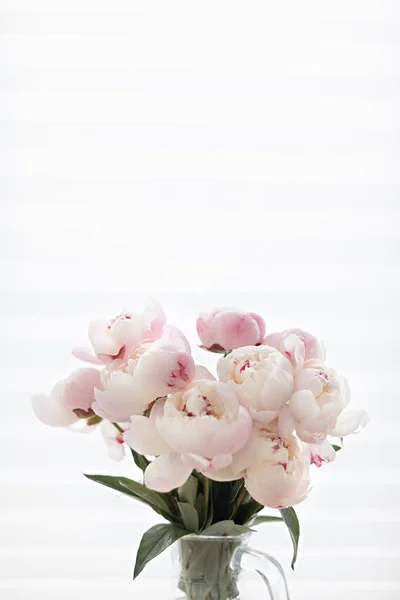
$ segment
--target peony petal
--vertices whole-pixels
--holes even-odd
[[[199,455],[193,454],[181,454],[181,458],[184,463],[192,468],[201,471],[205,471],[209,468],[211,461]]]
[[[116,443],[114,444],[109,444],[107,445],[107,449],[108,455],[110,459],[116,461],[122,461],[125,455],[125,450],[123,445],[121,444]]]
[[[150,413],[150,419],[156,420],[164,415],[164,407],[166,400],[165,396],[164,398],[160,398],[154,403]]]
[[[85,347],[74,347],[72,351],[73,356],[83,361],[96,365],[102,365],[103,363],[89,348]]]
[[[248,411],[240,405],[236,420],[231,423],[208,416],[197,418],[184,417],[180,418],[170,417],[164,417],[156,422],[157,430],[176,452],[184,454],[197,454],[210,459],[220,454],[232,454],[244,446],[247,442],[251,434],[252,420]]]
[[[243,478],[244,473],[235,472],[231,465],[220,469],[211,470],[207,471],[207,477],[212,480],[221,482],[228,481],[235,481]]]
[[[324,440],[324,441],[318,444],[305,444],[307,452],[310,454],[310,462],[314,464],[318,467],[322,466],[322,462],[333,462],[336,458],[336,453],[332,445],[328,440]]]
[[[249,314],[230,311],[218,313],[212,321],[211,329],[214,341],[223,348],[229,350],[240,347],[256,344],[261,342],[263,336],[260,336],[260,329],[258,324]]]
[[[185,464],[181,459],[181,455],[174,453],[164,455],[160,456],[150,463],[144,474],[144,482],[147,488],[163,493],[166,493],[184,484],[192,471],[192,467]]]
[[[85,410],[88,410],[92,405],[94,398],[94,388],[101,388],[101,374],[99,370],[92,368],[83,368],[72,372],[65,380],[63,399],[63,404],[71,410],[78,408]]]
[[[250,407],[249,412],[253,419],[255,421],[259,423],[267,425],[273,421],[278,417],[279,413],[278,409],[273,411],[269,410],[260,410]]]
[[[109,415],[107,418],[113,421],[129,421],[132,415],[143,414],[152,399],[142,395],[140,390],[134,386],[122,385],[116,386],[106,390],[95,390],[95,397],[96,401],[92,406],[93,410],[101,417],[105,413]]]
[[[313,394],[310,390],[298,390],[293,393],[289,403],[290,409],[294,418],[299,421],[310,421],[316,418],[320,415],[320,410]]]
[[[209,370],[205,367],[201,365],[195,365],[196,370],[195,371],[194,380],[205,380],[216,381],[216,379]]]
[[[211,460],[209,460],[201,456],[193,454],[183,454],[181,456],[184,463],[189,466],[208,475],[212,471],[222,470],[223,469],[230,466],[232,463],[232,454],[224,454],[218,455]]]
[[[128,445],[137,452],[143,455],[147,455],[158,456],[158,455],[170,453],[171,449],[168,445],[158,433],[156,429],[154,419],[149,418],[142,416],[133,416],[131,419],[131,423],[129,429],[123,434],[123,438]]]
[[[209,470],[216,470],[225,468],[231,465],[233,459],[232,454],[222,454],[214,457],[211,461],[209,468]]]
[[[287,404],[282,407],[279,413],[278,420],[278,429],[280,436],[284,439],[288,438],[289,436],[293,434],[295,427],[295,420],[291,412],[290,408],[288,404]]]
[[[195,365],[192,357],[188,354],[179,350],[159,345],[156,343],[154,348],[150,349],[141,356],[137,364],[135,371],[135,380],[138,386],[150,396],[152,400],[157,397],[166,395],[180,389],[184,389],[192,380],[195,374]]]
[[[335,437],[343,437],[354,433],[358,433],[360,429],[365,427],[369,421],[369,417],[366,411],[362,410],[358,411],[354,410],[346,410],[341,413],[336,422],[335,427],[329,430],[328,434]]]
[[[36,395],[32,397],[32,405],[35,416],[42,422],[50,426],[58,426],[65,427],[71,425],[79,420],[77,416],[72,411],[65,408],[58,398],[51,394],[50,396],[42,395]]]
[[[295,334],[290,334],[283,340],[283,344],[285,351],[285,355],[291,360],[292,364],[296,365],[298,368],[303,366],[305,358],[305,348],[304,344],[300,338]]]
[[[115,356],[120,352],[122,345],[115,340],[111,335],[110,331],[109,322],[107,319],[97,318],[99,319],[94,319],[89,323],[88,332],[90,341],[96,354],[103,354]]]
[[[110,413],[105,410],[95,401],[94,401],[91,408],[95,413],[97,415],[103,419],[104,419],[108,421],[114,422],[118,421],[114,418],[114,415]]]
[[[143,317],[145,321],[146,325],[147,333],[147,337],[154,340],[159,339],[162,335],[166,320],[165,314],[162,308],[153,298],[149,298],[145,309],[143,313]]]
[[[265,383],[261,391],[261,404],[263,410],[279,410],[290,398],[292,394],[294,385],[293,376],[286,371],[280,368],[274,368],[271,373],[270,376]]]
[[[159,345],[167,345],[186,353],[191,355],[191,350],[190,345],[187,339],[183,333],[180,329],[174,326],[165,326],[163,330],[163,334],[159,341]]]

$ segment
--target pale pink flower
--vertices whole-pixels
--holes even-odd
[[[80,411],[89,412],[91,408],[94,398],[94,388],[101,389],[101,372],[93,368],[83,368],[74,371],[67,377],[54,385],[49,395],[36,395],[32,397],[32,404],[34,412],[38,419],[44,423],[51,426],[68,426],[73,424],[80,419],[74,411]]]
[[[293,367],[287,358],[274,348],[267,346],[249,346],[233,350],[229,355],[220,359],[218,363],[218,371],[219,379],[224,382],[232,381],[238,386],[242,403],[248,410],[254,419],[263,423],[269,423],[277,417],[281,408],[291,397],[293,390]]]
[[[154,300],[150,299],[143,313],[138,313],[126,310],[116,317],[111,319],[101,318],[93,319],[89,324],[89,337],[94,353],[88,348],[74,348],[73,354],[82,360],[96,364],[107,364],[116,359],[126,358],[131,350],[144,341],[150,342],[159,339],[162,335],[166,320],[163,310]]]
[[[263,344],[273,347],[277,349],[288,358],[294,367],[302,367],[305,362],[312,359],[316,359],[321,361],[325,361],[325,349],[322,342],[309,333],[299,329],[294,328],[279,332],[275,332],[268,335],[264,339]]]
[[[247,313],[239,310],[227,308],[221,308],[208,313],[201,313],[196,322],[198,334],[204,347],[212,349],[223,350],[229,350],[244,346],[260,344],[265,334],[265,323],[262,317],[254,313]]]
[[[285,436],[295,431],[299,438],[304,442],[311,444],[319,444],[324,441],[327,436],[342,437],[357,432],[367,424],[369,418],[366,412],[362,410],[345,410],[350,400],[350,391],[346,379],[337,375],[335,371],[316,361],[309,361],[304,369],[297,371],[295,378],[295,390],[288,404],[281,409],[278,419],[280,433]]]
[[[145,474],[145,483],[147,487],[162,492],[167,492],[183,484],[194,468],[209,476],[216,470],[226,467],[232,462],[234,454],[240,450],[247,442],[251,433],[252,421],[246,409],[240,405],[237,395],[233,386],[210,380],[194,381],[186,390],[171,395],[165,400],[159,400],[154,407],[149,418],[137,416],[132,417],[130,430],[124,434],[125,441],[139,453],[158,456],[147,468]]]
[[[128,421],[131,416],[143,414],[155,399],[185,388],[192,381],[195,375],[195,365],[186,339],[177,328],[165,327],[162,338],[154,342],[140,344],[132,350],[124,360],[116,360],[104,369],[102,377],[103,390],[96,391],[93,407],[94,412],[103,418],[113,421]]]
[[[279,416],[281,431],[288,431],[293,427],[301,440],[308,443],[319,443],[325,439],[329,431],[335,426],[337,418],[347,405],[350,397],[347,381],[343,377],[339,377],[334,370],[317,361],[308,361],[305,368],[297,371],[295,377],[294,392],[289,401],[289,411],[286,406]]]
[[[123,437],[123,433],[118,430],[113,423],[103,420],[101,424],[100,429],[101,433],[106,445],[109,457],[113,460],[120,461],[124,458],[125,454],[125,443]],[[129,424],[119,424],[124,431],[129,427]]]
[[[227,468],[215,473],[211,477],[218,480],[228,480],[229,471],[232,479],[244,478],[246,488],[252,497],[261,504],[274,508],[282,508],[300,503],[308,494],[310,486],[310,477],[309,473],[310,459],[309,454],[302,446],[293,435],[283,438],[277,432],[276,424],[272,423],[267,427],[254,423],[252,434],[246,446],[235,455],[231,465]]]
[[[307,454],[296,448],[286,448],[281,452],[272,450],[270,441],[266,440],[266,450],[260,460],[251,464],[246,471],[245,486],[252,497],[261,504],[273,508],[284,508],[301,503],[307,496],[310,488],[309,471],[309,462]]]

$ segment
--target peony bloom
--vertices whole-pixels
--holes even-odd
[[[350,399],[350,391],[346,379],[338,376],[334,370],[315,360],[311,360],[306,363],[305,368],[298,370],[295,375],[294,392],[290,399],[289,403],[282,408],[279,414],[279,431],[283,436],[288,435],[294,431],[302,441],[311,444],[319,444],[324,441],[327,435],[341,437],[357,432],[366,425],[369,419],[365,411],[343,410],[348,406]]]
[[[293,328],[280,332],[271,333],[264,339],[263,344],[273,347],[277,349],[288,358],[294,367],[302,367],[305,361],[316,359],[321,361],[325,361],[325,349],[323,343],[312,335],[300,329]]]
[[[195,375],[195,365],[186,339],[177,328],[165,327],[162,338],[154,342],[145,342],[140,344],[131,351],[124,360],[116,360],[104,369],[102,377],[103,390],[96,390],[95,396],[96,400],[92,407],[95,413],[102,417],[111,421],[129,421],[131,416],[143,414],[155,399],[185,388],[193,379]]]
[[[291,397],[293,390],[293,367],[287,358],[274,348],[267,346],[248,346],[234,350],[228,355],[220,359],[218,363],[218,371],[219,379],[224,382],[232,381],[236,383],[240,391],[242,402],[255,420],[264,423],[269,423],[277,417],[281,408]]]
[[[294,436],[284,439],[262,428],[255,428],[252,441],[253,460],[248,466],[245,472],[245,487],[254,499],[265,506],[273,508],[283,508],[298,504],[304,500],[309,492],[310,484],[309,468],[310,464],[309,454],[302,448]]]
[[[245,408],[240,405],[235,389],[231,385],[209,380],[196,380],[186,390],[173,394],[165,400],[159,400],[153,408],[150,417],[136,416],[131,417],[131,429],[124,434],[125,441],[139,453],[158,456],[148,467],[145,472],[145,483],[148,488],[163,492],[167,492],[182,485],[194,468],[209,476],[215,471],[231,465],[234,454],[244,447],[250,436],[252,425],[251,417]]]
[[[257,345],[261,343],[265,333],[265,323],[262,317],[253,313],[247,313],[234,309],[225,308],[215,310],[209,313],[201,313],[196,322],[198,334],[204,347],[222,351],[250,345]]]
[[[101,424],[100,429],[101,433],[106,445],[109,457],[113,460],[120,461],[124,458],[125,454],[125,449],[124,444],[123,433],[118,430],[113,423],[103,420]],[[120,429],[126,430],[129,425],[125,423]]]
[[[37,418],[44,423],[51,426],[68,426],[73,424],[79,420],[79,416],[75,413],[84,412],[91,412],[91,408],[94,398],[94,388],[101,389],[101,372],[93,368],[83,368],[74,371],[67,377],[54,385],[49,395],[36,395],[32,397],[32,404],[34,412]]]
[[[95,364],[107,364],[118,358],[126,358],[131,350],[144,341],[150,342],[160,338],[166,321],[164,313],[160,306],[150,299],[143,313],[137,313],[130,311],[125,311],[116,317],[111,319],[100,318],[92,320],[89,324],[89,337],[94,353],[90,349],[82,348],[74,348],[73,354],[82,360]]]

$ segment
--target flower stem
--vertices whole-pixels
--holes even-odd
[[[244,485],[243,486],[240,492],[237,497],[235,504],[235,507],[233,513],[233,519],[234,519],[237,513],[240,506],[246,495],[247,491]]]
[[[121,434],[124,433],[124,429],[118,424],[114,422],[111,423],[114,425],[114,426]]]
[[[203,491],[205,503],[204,520],[203,526],[204,528],[206,524],[208,519],[209,501],[210,489],[210,480],[205,476],[204,475],[203,484]]]

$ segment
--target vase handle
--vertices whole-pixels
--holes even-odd
[[[238,561],[241,569],[254,571],[259,575],[267,587],[269,600],[290,600],[289,590],[287,580],[283,568],[275,558],[268,554],[255,549],[247,547],[238,548],[235,559]]]

